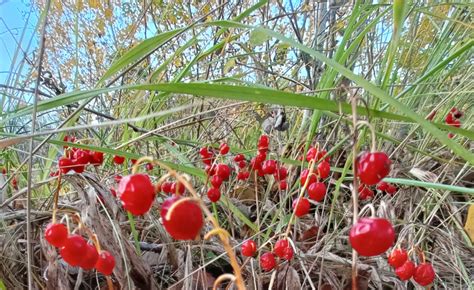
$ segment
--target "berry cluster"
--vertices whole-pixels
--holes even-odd
[[[359,195],[359,199],[362,200],[368,200],[372,199],[375,195],[375,192],[368,185],[364,184],[360,184],[358,189]],[[380,181],[376,186],[376,189],[380,191],[380,192],[384,192],[392,196],[396,193],[398,189],[395,185],[388,183],[384,181]]]
[[[65,174],[72,170],[78,173],[84,172],[86,166],[89,164],[96,166],[100,166],[104,161],[104,152],[96,152],[85,149],[74,148],[69,148],[68,146],[64,146],[65,152],[65,156],[59,158],[58,162],[58,166],[61,173]],[[69,136],[65,136],[63,141],[70,142],[75,142],[75,137]],[[59,175],[59,172],[54,172],[49,175],[54,176]]]
[[[395,274],[403,281],[410,280],[408,279],[413,278],[415,282],[422,286],[426,286],[432,283],[435,278],[435,273],[433,268],[431,264],[424,262],[416,266],[413,262],[409,260],[407,251],[404,249],[398,248],[394,249],[388,257],[388,262],[395,270]]]
[[[261,268],[265,271],[271,271],[276,267],[277,263],[277,258],[288,261],[292,259],[294,255],[294,251],[290,244],[289,240],[286,238],[277,241],[274,246],[272,252],[268,252],[264,253],[260,256],[260,264]],[[243,256],[250,257],[254,257],[257,251],[257,244],[252,240],[247,240],[242,244],[241,251]]]
[[[460,118],[462,118],[464,114],[463,112],[454,107],[453,107],[447,115],[445,119],[446,124],[457,128],[460,128],[461,124]],[[451,132],[447,134],[449,138],[453,138],[455,135]]]
[[[106,276],[111,275],[115,266],[115,258],[107,251],[103,250],[99,253],[97,249],[94,245],[87,242],[81,235],[75,234],[69,234],[66,226],[62,223],[50,223],[46,228],[44,236],[47,242],[54,247],[59,248],[59,252],[64,261],[70,265],[75,267],[78,266],[85,270],[91,270],[95,268],[96,270]]]

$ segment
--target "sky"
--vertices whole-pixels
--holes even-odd
[[[5,84],[11,69],[11,65],[18,43],[21,42],[21,48],[26,49],[32,37],[35,37],[35,29],[38,18],[36,11],[31,11],[31,5],[29,0],[0,0],[0,83]],[[37,39],[33,39],[27,53],[31,53],[37,44]],[[26,26],[25,36],[21,40],[22,33]],[[15,62],[18,64],[20,58]]]

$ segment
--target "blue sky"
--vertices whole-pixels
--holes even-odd
[[[38,18],[35,11],[31,11],[31,6],[30,1],[24,0],[0,0],[0,83],[5,83],[9,73],[11,64],[18,44],[21,40],[21,48],[26,49],[32,36],[34,36],[35,28]],[[37,44],[37,40],[35,38],[32,42],[28,52],[26,53],[31,53]],[[26,29],[23,39],[20,39],[25,25]],[[22,59],[20,58],[15,62],[18,63]]]

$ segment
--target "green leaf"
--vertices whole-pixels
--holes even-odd
[[[250,34],[250,37],[249,41],[251,45],[256,46],[263,44],[266,41],[271,38],[264,32],[264,31],[257,28],[258,29],[253,29]]]

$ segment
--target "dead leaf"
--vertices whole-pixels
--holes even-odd
[[[296,289],[301,289],[301,284],[300,279],[298,273],[292,266],[287,265],[279,271],[277,277],[276,285],[275,285],[277,290]]]

